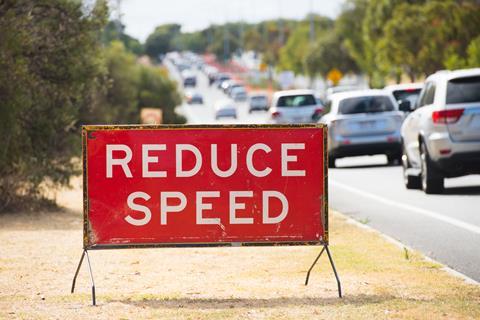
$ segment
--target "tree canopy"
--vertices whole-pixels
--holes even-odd
[[[106,22],[107,6],[103,1],[96,4],[90,12],[86,12],[80,2],[65,0],[40,0],[36,1],[20,0],[5,0],[0,5],[0,74],[0,134],[2,138],[2,149],[0,153],[0,209],[15,205],[15,199],[22,195],[34,196],[39,194],[41,183],[48,185],[66,182],[73,171],[72,156],[78,153],[78,119],[81,113],[90,108],[93,103],[93,98],[102,86],[101,79],[105,73],[102,62],[98,33]]]
[[[149,55],[152,59],[158,59],[160,55],[164,54],[175,49],[173,45],[173,39],[180,34],[181,26],[177,24],[165,24],[157,27],[152,34],[149,35],[146,41],[145,46],[145,53]]]
[[[82,124],[138,123],[140,107],[145,106],[162,108],[164,112],[164,121],[168,123],[181,123],[186,120],[175,114],[174,109],[181,101],[176,85],[160,67],[140,64],[136,55],[141,53],[139,42],[123,33],[123,28],[117,29],[114,23],[107,23],[108,7],[105,1],[101,0],[92,3],[91,7],[83,5],[81,1],[61,0],[6,0],[0,2],[0,124],[0,134],[2,138],[2,148],[0,152],[0,211],[31,206],[41,200],[44,189],[67,184],[71,175],[79,172],[74,159],[80,155],[80,128]]]

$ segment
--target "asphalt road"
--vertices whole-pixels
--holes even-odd
[[[411,247],[469,277],[480,282],[480,175],[475,175],[446,180],[446,192],[442,195],[428,195],[416,190],[406,190],[403,185],[401,166],[387,166],[385,156],[373,156],[338,159],[337,168],[329,170],[329,206]],[[246,103],[238,104],[238,120],[230,119],[214,120],[214,102],[227,97],[219,90],[208,86],[208,79],[198,71],[198,85],[194,90],[200,92],[204,97],[204,105],[183,105],[177,110],[185,115],[190,124],[234,123],[266,123],[269,114],[263,112],[249,114]],[[174,78],[181,79],[173,66],[166,64]]]

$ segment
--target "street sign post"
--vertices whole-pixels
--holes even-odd
[[[328,221],[326,127],[319,124],[312,125],[274,125],[198,126],[84,126],[83,132],[84,198],[84,250],[72,284],[72,293],[81,263],[86,254],[92,281],[92,298],[95,305],[95,288],[88,255],[88,250],[143,247],[218,246],[282,245],[321,245],[322,250],[307,274],[306,285],[311,270],[325,249],[336,276],[340,297],[341,293],[340,283],[328,247]]]

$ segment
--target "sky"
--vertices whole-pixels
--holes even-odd
[[[168,23],[177,23],[182,25],[182,31],[193,31],[202,29],[213,23],[219,24],[228,21],[240,21],[253,22],[280,17],[300,19],[305,17],[313,8],[314,13],[334,18],[340,13],[341,7],[345,0],[109,0],[113,8],[118,7],[116,3],[120,2],[121,21],[127,27],[125,32],[143,42],[157,25]]]

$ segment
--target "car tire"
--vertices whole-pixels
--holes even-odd
[[[421,170],[421,176],[422,190],[427,194],[438,194],[444,192],[444,177],[436,169],[433,165],[424,142],[422,142],[420,146]]]
[[[392,166],[399,165],[401,162],[401,155],[395,154],[387,154],[387,160],[388,164]]]
[[[422,181],[420,176],[408,175],[408,171],[411,167],[411,165],[407,155],[403,146],[403,151],[401,163],[402,163],[403,174],[404,184],[407,189],[422,189]]]
[[[328,167],[331,168],[335,168],[335,158],[332,156],[328,156]]]

